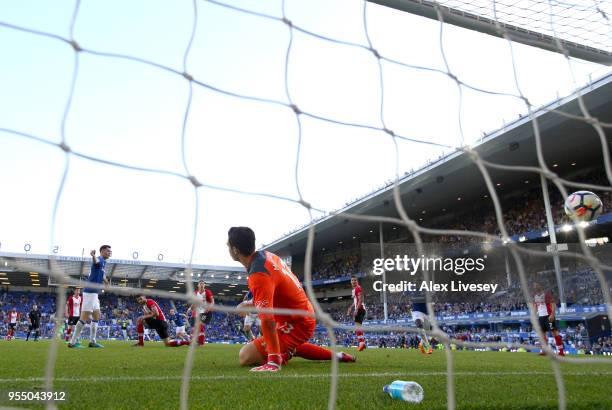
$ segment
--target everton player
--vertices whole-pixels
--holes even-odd
[[[261,327],[261,322],[259,318],[257,313],[247,313],[245,316],[243,328],[243,332],[247,338],[248,341],[252,341],[256,338],[253,333],[252,328],[253,324],[258,325],[256,326]],[[244,307],[253,305],[252,301],[253,297],[250,291],[245,294],[242,303],[237,306],[240,307]]]
[[[164,314],[158,304],[153,299],[149,299],[144,295],[139,295],[137,298],[137,303],[143,308],[144,314],[140,317],[137,320],[138,343],[133,346],[142,347],[144,346],[144,327],[145,325],[150,329],[154,329],[167,347],[176,347],[190,344],[189,341],[181,340],[169,340],[168,325]]]
[[[229,229],[227,246],[232,259],[241,263],[247,269],[249,290],[253,293],[253,306],[264,309],[281,308],[301,310],[312,313],[313,308],[297,278],[278,256],[266,251],[255,251],[255,234],[249,227],[233,227]],[[311,360],[331,360],[332,352],[328,349],[308,343],[315,331],[315,318],[299,315],[282,315],[266,313],[259,313],[262,336],[243,346],[239,353],[239,361],[241,365],[260,365],[250,370],[256,372],[277,372],[293,355]],[[354,357],[339,351],[338,360],[345,362],[355,362]]]
[[[175,339],[188,339],[185,329],[185,315],[177,312],[176,313],[175,309],[170,309],[168,318],[167,318],[169,322],[173,322],[175,326]]]
[[[366,313],[365,305],[363,301],[363,294],[361,286],[359,285],[357,277],[353,276],[351,279],[352,292],[353,304],[350,305],[347,313],[350,315],[352,310],[354,309],[354,320],[356,328],[355,333],[358,339],[358,351],[362,351],[366,348],[366,344],[364,334],[362,328],[362,324],[365,317]]]
[[[83,288],[83,302],[81,315],[71,339],[67,347],[74,348],[80,348],[82,347],[78,341],[81,332],[87,321],[91,318],[90,335],[90,340],[89,347],[94,348],[100,348],[104,347],[96,342],[96,336],[100,314],[100,304],[98,296],[99,288]],[[111,245],[104,245],[100,247],[100,257],[96,256],[96,251],[92,250],[90,254],[92,258],[92,263],[90,273],[87,282],[97,284],[108,284],[108,280],[105,276],[105,268],[107,261],[112,255]]]
[[[421,293],[415,292],[411,300],[411,315],[416,327],[420,329],[421,333],[419,334],[420,340],[418,347],[422,354],[433,354],[433,349],[429,341],[426,331],[432,329],[428,319],[427,307],[425,295]]]

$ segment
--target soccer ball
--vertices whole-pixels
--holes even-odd
[[[595,219],[602,213],[603,207],[601,199],[595,194],[589,191],[577,191],[568,196],[568,197],[565,201],[564,208],[566,215],[567,215],[574,220],[581,221],[590,221]]]

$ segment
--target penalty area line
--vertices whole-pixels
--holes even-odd
[[[180,381],[183,377],[178,375],[176,376],[112,376],[56,377],[52,380],[55,382],[118,382],[141,381]],[[378,373],[374,372],[372,373],[350,373],[338,374],[338,378],[389,377],[401,376],[420,377],[447,376],[447,372],[388,372]],[[530,371],[524,371],[520,372],[454,372],[454,376],[465,377],[489,377],[554,375],[554,372]],[[195,381],[236,380],[248,380],[257,377],[261,377],[261,372],[256,375],[252,374],[239,375],[193,376],[189,379]],[[329,374],[316,373],[318,374],[275,374],[265,375],[263,377],[289,379],[314,379],[329,376]],[[607,376],[612,375],[612,372],[600,371],[592,372],[563,372],[563,376]],[[0,383],[31,382],[41,382],[46,380],[42,377],[33,377],[31,378],[0,378]]]

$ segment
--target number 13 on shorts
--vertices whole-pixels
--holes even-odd
[[[293,325],[288,323],[289,322],[286,322],[282,325],[278,326],[277,330],[280,332],[287,334],[291,333],[291,332],[293,329]]]

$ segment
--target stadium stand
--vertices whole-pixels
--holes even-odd
[[[529,232],[546,230],[541,188],[535,183],[536,187],[500,197],[504,214],[504,221],[509,235],[517,237],[524,236]],[[342,278],[347,281],[349,276],[360,272],[360,250],[358,246],[352,249],[329,250],[315,254],[315,259],[313,267],[313,280],[335,279]],[[426,220],[423,225],[430,228],[439,228],[443,226],[449,229],[485,232],[495,236],[500,236],[493,208],[489,200],[483,204],[474,204],[454,212],[453,219],[460,221],[450,225],[447,219],[441,226],[434,221],[429,224]],[[451,235],[432,236],[424,235],[423,240],[433,243],[441,243],[448,247],[459,247],[478,242],[477,238],[465,236]],[[563,210],[563,200],[557,190],[551,187],[549,191],[551,195],[551,204],[555,224],[559,226],[571,222]],[[594,184],[605,184],[606,182],[600,169],[575,176],[571,179]],[[604,204],[612,204],[612,192],[597,192]],[[409,238],[392,238],[396,241]]]
[[[520,342],[538,346],[537,337],[527,320],[504,321],[501,326],[483,322],[468,324],[454,323],[444,318],[487,313],[493,315],[510,315],[527,310],[518,286],[514,285],[503,290],[502,295],[487,303],[436,303],[434,307],[436,315],[441,322],[445,331],[461,340],[476,341]],[[15,292],[4,289],[0,293],[0,336],[4,337],[7,332],[6,313],[15,306],[22,315],[17,330],[17,338],[23,338],[27,328],[27,312],[33,304],[37,304],[42,312],[41,330],[43,338],[50,338],[55,332],[55,295],[51,292]],[[131,340],[136,338],[135,326],[136,318],[141,314],[134,299],[106,294],[101,297],[102,313],[99,330],[100,338],[121,339],[121,329],[118,320],[126,315],[129,322],[128,333]],[[612,354],[612,337],[590,338],[584,321],[568,320],[561,334],[569,352],[588,352],[594,354]],[[598,279],[593,271],[584,270],[569,274],[563,279],[571,296],[571,306],[580,307],[603,306],[601,291],[596,285]],[[243,343],[247,340],[241,331],[243,320],[239,315],[216,312],[206,332],[207,342],[226,343]],[[384,333],[365,332],[369,345],[384,348],[416,348],[418,341],[414,335],[394,332]],[[401,324],[410,320],[410,299],[405,293],[394,293],[388,297],[388,319]],[[338,322],[350,323],[352,319],[347,315],[347,308],[351,301],[341,299],[328,303],[322,303],[323,308]],[[365,323],[379,321],[383,316],[383,304],[369,295],[365,302],[369,312]],[[174,307],[179,313],[185,313],[188,307],[181,302],[157,299],[165,313]],[[356,344],[355,333],[335,330],[340,343],[347,346]],[[329,340],[324,329],[319,328],[313,338],[313,342],[328,346]],[[237,300],[223,304],[237,305]],[[64,322],[60,321],[60,331]]]
[[[17,330],[17,337],[23,337],[28,328],[27,313],[33,304],[37,304],[42,313],[41,324],[41,337],[49,338],[55,333],[55,295],[52,291],[48,293],[32,292],[14,292],[3,290],[0,294],[0,337],[6,336],[7,330],[7,312],[15,306],[21,314]],[[134,298],[126,298],[111,294],[107,294],[100,297],[101,305],[101,318],[99,324],[99,332],[101,337],[105,339],[112,338],[121,339],[121,329],[118,320],[126,315],[129,323],[128,332],[130,339],[136,339],[136,319],[143,314],[138,307]],[[208,342],[239,343],[246,341],[241,329],[242,318],[236,315],[228,315],[215,312],[206,332]],[[185,313],[189,307],[179,301],[172,301],[164,299],[155,299],[166,314],[173,306],[180,313]],[[63,319],[60,323],[60,329],[63,329]]]
[[[515,342],[527,343],[537,347],[539,342],[526,316],[527,305],[518,283],[516,279],[503,287],[489,299],[476,302],[472,300],[437,301],[434,305],[435,314],[446,332],[461,340]],[[314,253],[313,275],[314,285],[326,291],[342,290],[345,296],[319,297],[324,309],[338,322],[350,324],[353,319],[346,314],[351,299],[346,296],[351,275],[363,276],[361,248],[358,241],[350,247],[341,245],[334,249],[323,249]],[[541,189],[538,183],[529,188],[516,191],[500,197],[508,233],[516,239],[534,231],[540,232],[546,229]],[[55,332],[55,296],[53,292],[15,292],[6,287],[0,293],[0,337],[7,334],[6,312],[14,306],[21,314],[16,337],[22,337],[27,329],[27,313],[33,304],[37,304],[42,313],[42,337],[50,338]],[[598,279],[594,272],[586,267],[577,266],[574,272],[565,272],[563,276],[567,305],[579,309],[604,309],[603,298]],[[106,294],[101,297],[102,314],[100,322],[101,338],[122,339],[121,330],[118,319],[127,317],[129,338],[135,338],[135,320],[140,314],[135,299]],[[593,354],[612,354],[612,339],[608,336],[590,336],[586,321],[571,317],[563,323],[562,334],[565,346],[571,352],[589,352]],[[456,222],[450,225],[452,229],[480,231],[499,236],[494,210],[488,200],[485,205],[471,203],[453,211],[451,218]],[[207,342],[232,343],[244,343],[246,339],[241,330],[243,320],[240,316],[216,312],[206,332]],[[384,348],[416,348],[418,340],[414,335],[401,333],[374,333],[365,331],[369,345]],[[387,296],[387,320],[397,323],[410,322],[410,297],[403,293],[392,293]],[[442,244],[453,249],[462,249],[477,243],[469,237],[447,235],[443,236],[424,236],[425,240]],[[375,295],[366,295],[365,302],[367,307],[366,330],[368,322],[380,323],[384,316],[383,301]],[[563,198],[551,187],[551,202],[555,224],[560,226],[569,222],[563,211]],[[573,179],[595,184],[605,183],[600,169],[573,175]],[[183,314],[188,308],[181,302],[158,299],[160,305],[166,313],[171,307]],[[342,345],[356,345],[356,340],[353,332],[335,331]],[[409,241],[400,231],[385,232],[385,241],[396,242]],[[429,221],[420,221],[425,226],[436,228],[440,226],[436,219],[441,219],[444,226],[449,227],[449,216],[442,215]],[[315,334],[312,341],[325,345],[330,343],[322,327]],[[608,192],[598,193],[605,204],[612,204],[612,194]],[[489,318],[506,318],[499,324],[494,324]],[[237,300],[224,300],[223,304],[236,305]],[[555,289],[554,276],[546,287]]]

